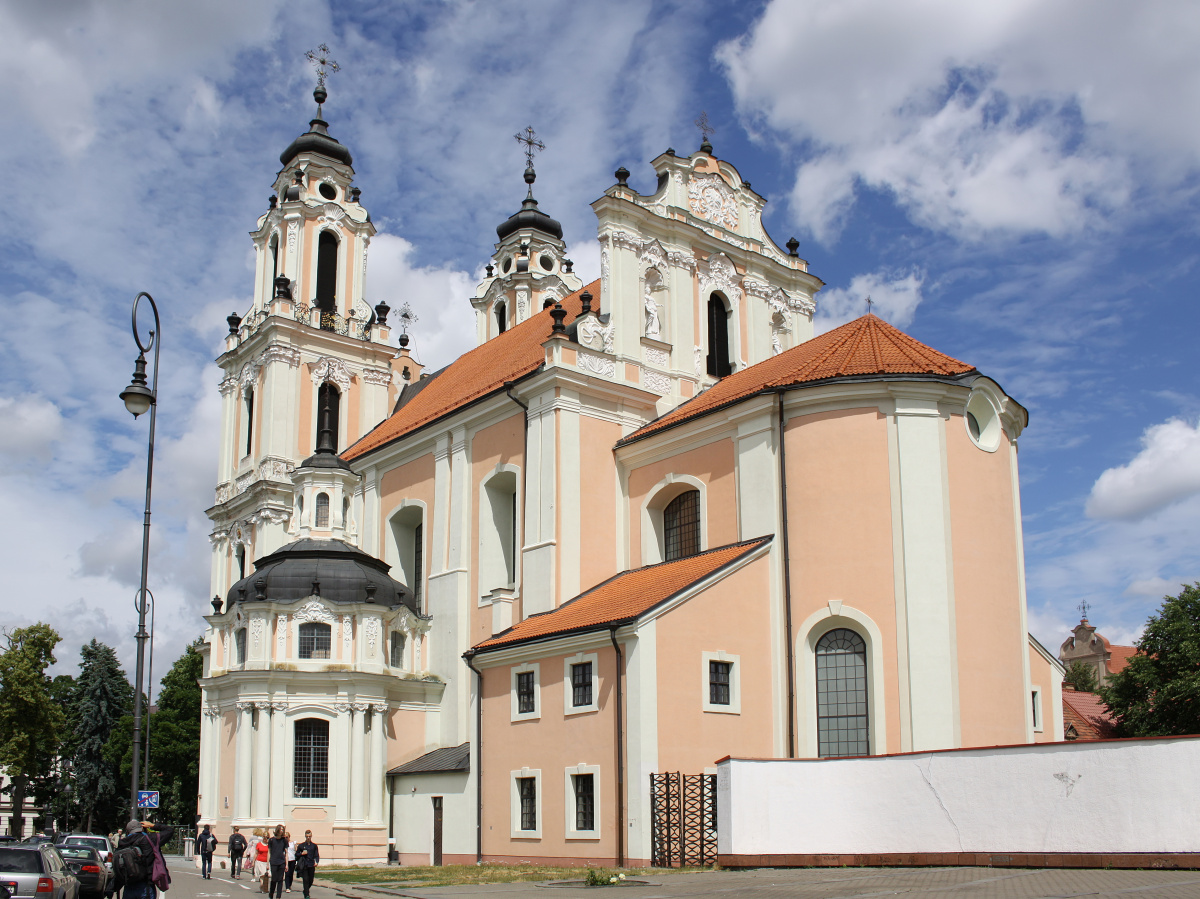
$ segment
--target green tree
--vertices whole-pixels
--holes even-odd
[[[46,668],[56,662],[53,651],[62,638],[44,622],[3,634],[8,645],[0,656],[0,766],[6,768],[13,782],[5,789],[11,792],[13,808],[10,832],[23,836],[23,808],[27,795],[39,796],[51,793],[52,769],[65,721],[65,712],[54,700]]]
[[[94,827],[107,831],[120,825],[125,801],[119,766],[105,758],[104,749],[118,721],[132,710],[133,690],[112,648],[94,639],[82,648],[74,711],[75,721],[73,763],[75,789],[82,825],[90,833]]]
[[[1179,596],[1166,596],[1158,612],[1148,620],[1144,634],[1137,644],[1137,651],[1123,670],[1109,677],[1105,685],[1098,692],[1115,717],[1119,735],[1126,737],[1200,734],[1200,581],[1190,586],[1184,585]]]
[[[1098,685],[1095,667],[1082,661],[1077,660],[1070,663],[1066,670],[1064,678],[1064,684],[1073,686],[1077,691],[1093,693],[1097,690]]]
[[[203,642],[199,639],[188,646],[161,682],[156,711],[151,722],[152,731],[151,750],[147,763],[152,789],[160,789],[160,815],[163,820],[192,822],[195,818],[197,805],[202,695],[198,682],[203,674],[203,659],[198,650]]]

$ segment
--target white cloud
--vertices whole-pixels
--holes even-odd
[[[742,115],[803,152],[792,196],[793,216],[825,244],[837,238],[862,184],[891,194],[917,223],[970,240],[999,233],[1064,235],[1104,225],[1103,214],[1125,204],[1138,186],[1170,183],[1196,166],[1200,123],[1176,113],[1200,102],[1200,82],[1192,53],[1200,32],[1200,8],[1167,1],[1142,3],[1134,17],[1117,0],[985,3],[932,0],[915,5],[866,0],[828,4],[813,0],[773,0],[749,32],[717,49]]]
[[[50,456],[54,444],[63,434],[63,418],[57,406],[41,396],[34,395],[20,398],[0,397],[0,418],[6,422],[6,427],[0,430],[0,458],[7,464],[25,465],[35,462],[45,462]]]
[[[871,298],[873,312],[897,327],[903,328],[911,322],[922,297],[923,273],[912,271],[906,274],[879,272],[859,274],[854,277],[847,288],[825,288],[817,295],[817,313],[814,323],[814,331],[819,334],[859,317],[867,312],[865,300]]]
[[[1194,426],[1180,419],[1173,419],[1146,429],[1141,439],[1142,449],[1127,464],[1104,471],[1093,486],[1087,505],[1087,514],[1096,518],[1137,520],[1200,492],[1200,423]]]

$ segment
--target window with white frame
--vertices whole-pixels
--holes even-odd
[[[594,653],[580,653],[567,658],[564,663],[564,713],[568,715],[598,711],[598,690],[599,686],[598,665],[598,655]]]
[[[405,635],[398,631],[392,631],[390,637],[390,642],[389,665],[393,668],[404,668],[404,663]]]
[[[564,794],[565,800],[565,829],[567,839],[599,839],[600,831],[600,767],[593,765],[580,764],[565,770]]]
[[[296,721],[294,727],[294,748],[293,787],[295,796],[308,799],[328,797],[329,749],[329,722],[322,719],[307,718]]]
[[[416,607],[419,611],[423,607],[424,583],[424,538],[423,534],[424,508],[417,504],[407,505],[392,516],[389,522],[392,540],[392,554],[390,558],[399,563],[403,581],[412,591]]]
[[[298,655],[301,660],[329,659],[331,651],[331,627],[327,624],[312,622],[308,622],[300,625],[298,632]]]
[[[247,631],[245,627],[240,627],[235,632],[235,653],[234,662],[235,664],[244,666],[247,660]]]
[[[493,589],[514,587],[518,546],[517,533],[517,477],[514,471],[502,470],[490,477],[482,487],[480,501],[479,589],[481,596],[487,596]]]
[[[740,714],[740,656],[721,651],[715,652],[703,652],[701,662],[701,698],[703,711],[731,714]]]
[[[511,667],[511,721],[530,720],[540,718],[540,666],[534,662]]]
[[[870,754],[869,734],[868,685],[866,643],[859,634],[847,628],[836,628],[824,634],[817,643],[815,653],[816,666],[818,753],[821,758],[863,756]]]
[[[644,565],[672,561],[697,554],[706,548],[706,487],[702,481],[689,475],[671,473],[648,492],[642,511],[642,558]]]
[[[511,837],[515,839],[541,839],[541,799],[542,795],[541,782],[541,770],[524,768],[510,772]]]
[[[1033,727],[1035,732],[1043,732],[1043,718],[1040,687],[1032,687],[1031,696]]]

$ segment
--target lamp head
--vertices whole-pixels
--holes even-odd
[[[144,354],[139,352],[131,382],[120,395],[128,410],[135,418],[148,411],[155,402],[155,393],[147,386],[146,369],[146,362]]]

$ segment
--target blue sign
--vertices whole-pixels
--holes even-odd
[[[142,808],[155,809],[159,808],[159,791],[138,791],[137,798],[137,807]]]

